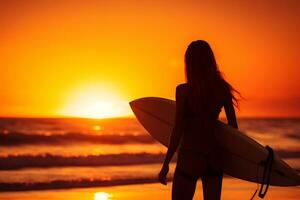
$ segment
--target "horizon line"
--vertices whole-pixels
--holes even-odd
[[[120,116],[104,117],[100,118],[86,117],[77,116],[61,115],[27,115],[29,116],[22,115],[17,116],[19,115],[12,116],[14,115],[10,115],[4,116],[6,115],[0,115],[0,119],[81,119],[98,120],[117,119],[126,118],[124,119],[133,118],[137,118],[133,115],[124,115]],[[270,116],[264,115],[243,115],[241,116],[237,116],[238,119],[249,119],[253,118],[260,119],[296,119],[300,118],[300,115],[281,115],[283,116],[277,115],[268,115]],[[227,117],[225,116],[220,116],[219,119],[224,119]]]

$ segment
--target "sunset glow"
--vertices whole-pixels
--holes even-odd
[[[69,96],[66,101],[65,106],[60,112],[61,115],[66,116],[80,117],[93,118],[105,118],[123,116],[129,115],[129,107],[127,101],[121,100],[119,95],[113,91],[108,88],[104,88],[95,84],[88,87],[84,87],[80,89],[76,90],[71,94]]]
[[[74,106],[70,106],[69,111],[68,111],[63,115],[70,116],[81,117],[96,118],[100,118],[115,117],[127,115],[128,113],[124,112],[125,110],[122,102],[102,101],[94,101],[88,98],[87,96],[87,99],[82,99],[84,100],[76,102],[75,101]]]
[[[206,198],[239,200],[244,199],[257,199],[268,192],[266,198],[274,200],[291,200],[300,199],[300,45],[300,0],[0,0],[0,196],[0,200],[132,200],[201,199]],[[196,175],[191,182],[179,177],[177,169],[178,163],[186,167],[186,174]],[[195,91],[200,92],[199,109],[193,111],[194,95]],[[213,184],[205,177],[207,169],[215,174]],[[183,113],[178,108],[180,98],[184,98]],[[187,77],[192,77],[187,87],[179,87],[187,81]],[[261,183],[263,191],[253,192]],[[174,132],[179,123],[181,128]],[[230,88],[234,96],[230,95]]]
[[[133,115],[129,108],[125,106],[125,102],[145,96],[156,96],[175,99],[175,86],[185,81],[183,59],[186,48],[191,41],[199,39],[207,40],[214,50],[218,64],[226,79],[234,85],[245,98],[240,107],[239,116],[300,116],[299,51],[299,9],[299,1],[276,1],[272,3],[268,1],[236,1],[229,3],[225,1],[148,1],[144,0],[128,2],[115,0],[109,1],[46,1],[32,1],[26,2],[13,0],[0,2],[0,49],[1,71],[0,98],[0,116],[80,116],[97,118],[129,115]],[[94,90],[86,89],[86,85],[95,85]]]

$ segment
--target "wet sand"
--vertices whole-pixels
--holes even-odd
[[[157,183],[153,184],[146,184],[132,185],[108,187],[102,187],[78,189],[58,190],[37,191],[19,192],[6,192],[0,193],[0,199],[11,200],[48,200],[52,199],[59,200],[131,200],[162,200],[171,199],[171,182],[166,187]],[[225,178],[223,184],[222,200],[237,200],[250,199],[257,186],[256,184],[238,180],[231,178]],[[300,187],[277,187],[271,186],[265,198],[267,200],[295,200],[300,199]],[[194,199],[201,200],[202,198],[201,183],[199,180],[197,187],[197,191]],[[254,199],[261,199],[257,197]]]

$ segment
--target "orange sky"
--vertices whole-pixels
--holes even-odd
[[[67,115],[96,117],[101,111],[100,117],[131,114],[127,101],[144,96],[159,96],[174,99],[176,85],[184,81],[183,55],[187,46],[192,40],[201,39],[207,40],[214,50],[221,70],[225,73],[226,77],[242,94],[246,99],[241,104],[240,116],[300,116],[299,50],[300,38],[300,1],[263,1],[259,0],[239,1],[147,1],[140,0],[133,1],[48,1],[30,0],[26,1],[6,0],[0,2],[0,59],[1,63],[0,106],[0,116],[50,116]]]

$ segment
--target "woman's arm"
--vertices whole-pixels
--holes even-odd
[[[238,129],[238,126],[236,118],[235,110],[233,104],[231,96],[225,103],[224,105],[227,121],[228,125],[229,125],[237,129]]]
[[[166,177],[169,170],[169,164],[178,146],[183,132],[182,130],[184,123],[184,101],[185,97],[182,85],[178,85],[176,88],[176,106],[175,123],[170,137],[168,150],[166,154],[165,158],[161,171],[160,171],[158,176],[159,182],[160,182],[165,185],[167,184],[167,180]]]
[[[177,149],[180,142],[181,137],[183,132],[184,120],[184,105],[185,97],[182,85],[178,85],[176,88],[176,106],[175,123],[170,137],[168,151],[167,151],[164,163],[164,165],[168,165]]]

